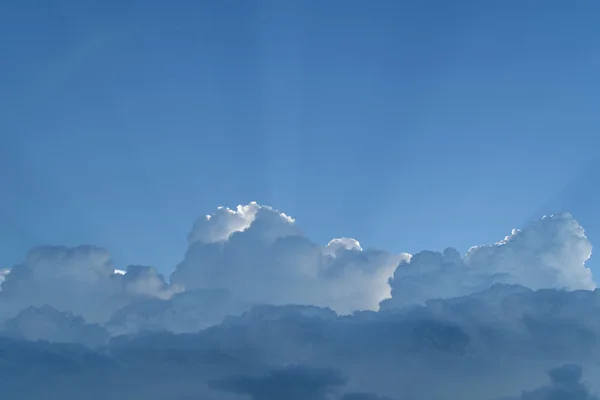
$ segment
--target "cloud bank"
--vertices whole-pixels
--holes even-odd
[[[107,250],[93,246],[74,247],[49,246],[32,249],[23,262],[0,274],[0,394],[19,399],[131,398],[150,399],[308,399],[355,400],[380,399],[596,399],[599,387],[581,382],[599,373],[600,293],[586,264],[592,249],[579,223],[568,212],[544,217],[491,245],[473,247],[463,256],[450,247],[442,252],[425,251],[412,255],[364,248],[354,238],[334,238],[324,245],[310,241],[293,218],[271,207],[252,203],[232,209],[221,207],[213,214],[197,219],[188,237],[187,251],[168,279],[149,266],[129,266],[123,271],[116,270]]]

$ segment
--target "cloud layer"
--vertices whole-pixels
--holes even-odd
[[[473,247],[463,256],[452,248],[441,252],[425,251],[412,255],[363,248],[355,238],[335,238],[325,245],[309,240],[293,218],[273,208],[252,203],[232,209],[222,207],[193,223],[184,257],[167,280],[150,266],[128,266],[125,271],[116,271],[107,250],[92,246],[70,248],[55,246],[34,248],[20,264],[1,274],[0,309],[0,393],[20,399],[39,398],[250,399],[374,400],[393,399],[594,399],[599,387],[582,383],[599,372],[600,294],[585,263],[592,250],[580,224],[566,213],[543,217],[492,245]]]

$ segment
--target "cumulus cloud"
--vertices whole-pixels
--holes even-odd
[[[105,323],[116,310],[136,299],[154,298],[167,299],[181,290],[177,285],[168,285],[153,267],[135,266],[128,267],[126,274],[116,272],[107,249],[91,246],[82,246],[71,248],[60,246],[46,246],[33,249],[27,255],[25,262],[14,266],[5,277],[0,294],[0,311],[5,318],[13,316],[22,310],[31,306],[36,307],[50,306],[60,311],[69,312],[83,317],[90,322]]]
[[[545,217],[520,230],[515,230],[503,240],[493,245],[474,247],[463,257],[454,248],[441,252],[423,251],[413,256],[363,248],[354,238],[335,238],[325,245],[317,244],[305,236],[293,218],[273,208],[252,202],[234,209],[219,207],[215,213],[198,219],[188,236],[188,249],[183,260],[172,273],[169,282],[152,267],[130,266],[125,270],[116,270],[107,250],[91,246],[71,248],[49,246],[32,249],[24,262],[3,273],[0,312],[7,318],[30,306],[39,307],[49,305],[58,310],[82,316],[89,322],[105,324],[109,321],[114,332],[133,332],[137,329],[192,331],[217,323],[230,313],[239,313],[254,304],[301,304],[328,307],[343,315],[359,310],[389,309],[424,303],[430,299],[456,297],[481,291],[497,283],[519,284],[531,288],[593,289],[595,284],[585,263],[591,252],[591,246],[578,222],[566,213]],[[220,297],[207,301],[206,296],[216,296],[217,292]],[[215,303],[209,312],[206,303]]]
[[[115,271],[111,276],[113,280],[119,283],[123,292],[150,298],[155,298],[163,300],[168,300],[175,294],[183,292],[185,290],[178,285],[170,285],[166,283],[164,277],[157,272],[154,268],[146,266],[133,265],[127,267],[126,271],[122,273]]]
[[[262,229],[255,229],[256,233],[263,235],[265,240],[273,240],[279,237],[287,236],[302,233],[295,225],[295,220],[289,216],[270,207],[258,205],[256,202],[252,202],[247,205],[238,205],[235,211],[227,207],[220,206],[214,214],[209,214],[196,220],[191,231],[188,236],[188,243],[190,246],[197,242],[206,243],[213,243],[227,241],[235,232],[243,232],[252,225],[262,225]]]
[[[581,367],[592,377],[600,372],[596,361],[600,355],[600,294],[585,263],[592,250],[580,224],[568,213],[545,217],[491,245],[471,248],[463,257],[454,248],[439,252],[425,251],[412,255],[363,248],[357,239],[341,237],[322,244],[310,240],[291,217],[271,207],[252,203],[232,209],[220,207],[214,214],[198,219],[189,234],[187,252],[168,280],[150,266],[134,266],[116,270],[107,250],[93,246],[67,247],[50,246],[33,249],[22,263],[0,274],[0,392],[4,397],[23,399],[130,399],[249,399],[302,398],[336,400],[505,399],[594,399],[599,387],[583,385]],[[555,368],[568,362],[580,365]],[[549,369],[550,385],[543,372]]]
[[[213,216],[198,219],[189,236],[189,247],[184,259],[177,267],[171,277],[171,282],[187,289],[227,289],[242,301],[257,304],[283,304],[292,303],[316,305],[329,307],[341,313],[349,313],[358,309],[376,310],[380,301],[390,295],[390,289],[387,282],[400,260],[408,258],[405,254],[395,255],[382,251],[362,249],[357,240],[345,238],[334,239],[326,246],[319,245],[308,239],[297,226],[294,219],[272,208],[251,203],[246,206],[238,206],[236,211],[221,207]]]
[[[591,254],[591,245],[579,223],[568,213],[547,216],[520,230],[514,229],[511,234],[501,241],[492,245],[472,247],[463,258],[455,249],[449,248],[442,252],[424,251],[403,262],[395,271],[390,283],[393,297],[382,302],[382,308],[401,307],[412,304],[420,304],[429,299],[457,297],[483,290],[497,283],[518,284],[534,289],[549,288],[564,288],[569,290],[584,289],[592,290],[596,287],[590,270],[585,265]]]
[[[231,313],[239,313],[254,304],[306,304],[330,307],[343,314],[362,309],[377,310],[380,301],[390,295],[388,280],[400,260],[406,259],[408,255],[393,255],[383,251],[363,249],[357,240],[349,238],[334,239],[324,246],[314,243],[304,236],[294,219],[270,207],[251,203],[233,210],[220,207],[215,214],[198,219],[188,237],[189,247],[184,259],[175,269],[169,282],[152,267],[130,266],[125,270],[115,269],[107,250],[93,246],[74,247],[48,246],[33,249],[27,256],[25,262],[12,268],[2,284],[0,310],[6,319],[30,306],[41,307],[48,305],[58,310],[82,316],[89,322],[105,324],[109,322],[111,332],[116,333],[164,329],[180,332],[194,331],[218,322]]]

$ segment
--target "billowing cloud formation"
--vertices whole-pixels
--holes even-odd
[[[222,242],[228,240],[231,235],[236,232],[241,232],[247,229],[254,221],[258,212],[262,208],[255,201],[247,205],[238,205],[236,211],[226,207],[218,207],[217,212],[211,215],[210,214],[198,219],[194,224],[192,230],[188,236],[188,244],[192,245],[197,242],[208,243]],[[264,208],[271,211],[275,214],[279,214],[278,218],[287,219],[293,224],[292,219],[269,208]]]
[[[199,399],[227,399],[398,400],[444,399],[489,400],[497,398],[531,400],[597,400],[598,384],[583,385],[582,370],[590,377],[600,374],[600,294],[585,263],[592,250],[579,223],[566,213],[543,218],[492,245],[471,248],[464,257],[451,248],[441,253],[426,251],[410,256],[363,248],[355,238],[337,238],[320,245],[307,238],[292,218],[272,208],[252,203],[235,209],[219,208],[215,214],[198,220],[189,235],[186,255],[168,281],[150,266],[129,266],[123,271],[116,270],[107,251],[94,246],[33,248],[24,262],[4,273],[0,298],[0,392],[5,398],[32,399]]]
[[[131,266],[125,271],[116,271],[107,250],[91,246],[68,248],[53,246],[37,248],[29,253],[25,262],[6,273],[0,294],[0,314],[7,318],[30,306],[41,307],[45,305],[83,317],[89,322],[107,324],[113,334],[165,329],[177,332],[193,332],[219,322],[227,315],[238,314],[254,304],[302,304],[328,307],[343,315],[358,310],[388,309],[423,303],[429,299],[457,297],[483,290],[497,283],[519,284],[532,288],[594,289],[595,285],[585,263],[591,252],[591,246],[578,222],[567,213],[546,217],[490,246],[473,247],[463,258],[456,250],[448,249],[442,253],[423,251],[413,256],[363,248],[354,238],[334,238],[325,246],[314,243],[304,235],[294,219],[270,207],[251,203],[234,210],[220,206],[214,214],[197,219],[188,237],[189,247],[182,262],[177,266],[168,283],[153,267]]]
[[[380,301],[389,296],[390,290],[387,281],[400,261],[408,258],[408,255],[393,255],[383,251],[363,250],[357,240],[344,238],[334,239],[326,246],[318,245],[304,236],[292,218],[272,208],[251,203],[246,206],[238,206],[236,211],[220,207],[216,214],[198,220],[189,236],[189,248],[184,260],[179,264],[171,277],[171,281],[188,289],[227,289],[242,301],[257,304],[286,304],[291,303],[327,306],[341,313],[349,313],[358,309],[376,310]]]
[[[590,271],[585,264],[591,254],[591,245],[585,236],[583,228],[567,212],[542,218],[522,230],[515,230],[503,240],[493,245],[472,247],[463,258],[455,249],[448,248],[443,253],[424,251],[403,262],[395,271],[391,284],[393,298],[384,301],[381,307],[388,308],[422,303],[428,299],[457,297],[485,289],[496,283],[518,284],[535,289],[545,288],[592,289],[596,287]]]
[[[116,310],[136,299],[156,298],[167,299],[180,290],[177,285],[168,285],[161,276],[152,267],[134,266],[129,267],[126,274],[116,273],[107,250],[92,246],[83,246],[72,248],[57,246],[37,247],[29,252],[24,263],[17,265],[10,270],[2,284],[0,295],[0,312],[6,317],[15,316],[19,311],[31,307],[51,306],[60,311],[66,311],[83,317],[90,322],[106,322]]]

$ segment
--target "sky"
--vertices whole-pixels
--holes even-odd
[[[395,253],[455,247],[464,253],[472,246],[493,243],[546,213],[569,210],[588,232],[592,244],[600,241],[600,223],[593,206],[598,203],[600,103],[600,33],[597,2],[518,1],[328,2],[313,1],[207,2],[93,1],[5,2],[0,7],[0,263],[6,268],[22,261],[30,247],[43,244],[77,245],[90,244],[107,247],[117,265],[145,264],[169,274],[184,257],[188,235],[196,218],[223,206],[233,207],[254,201],[275,207],[296,218],[305,232],[323,246],[333,237],[356,237],[363,247],[377,247]]]
[[[20,400],[193,399],[220,400],[598,400],[600,392],[600,264],[589,258],[600,239],[598,204],[600,103],[600,3],[593,1],[241,1],[25,0],[0,3],[0,397]]]

